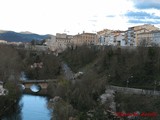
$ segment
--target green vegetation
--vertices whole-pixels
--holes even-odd
[[[159,115],[155,117],[151,116],[153,117],[145,117],[141,116],[140,119],[143,120],[152,120],[150,119],[159,120],[160,118],[159,114],[160,112],[160,99],[158,97],[148,96],[135,95],[127,94],[123,94],[117,93],[116,96],[115,100],[117,105],[117,112],[121,112],[123,111],[127,113],[133,113],[138,111],[140,113],[150,113],[154,112],[158,114]]]
[[[72,105],[78,112],[74,115],[77,119],[82,120],[89,118],[88,111],[93,110],[92,117],[94,119],[106,119],[107,115],[103,114],[107,107],[108,106],[103,106],[97,101],[99,97],[104,91],[107,84],[122,86],[127,87],[127,83],[129,87],[152,89],[160,90],[159,84],[160,80],[160,56],[159,52],[160,48],[156,47],[138,47],[134,49],[107,47],[106,48],[81,46],[74,49],[69,48],[60,55],[61,59],[65,61],[71,68],[74,72],[83,71],[84,75],[80,78],[76,80],[74,84],[70,83],[65,84],[61,84],[67,82],[64,80],[57,85],[50,85],[49,90],[49,94],[54,97],[55,96],[59,96],[63,98],[67,103]],[[148,111],[155,111],[159,112],[159,100],[151,97],[144,97],[131,95],[127,95],[123,97],[123,95],[117,95],[116,100],[121,106],[120,108],[116,108],[120,111],[124,110],[129,112],[137,110],[145,112]],[[134,103],[138,105],[134,107]],[[143,101],[140,103],[137,101]],[[147,119],[146,117],[142,119]]]
[[[16,81],[20,74],[21,70],[21,58],[19,56],[17,51],[13,48],[9,46],[4,45],[0,45],[0,57],[1,55],[0,64],[0,80],[4,82],[6,82],[10,80],[13,81],[13,80]]]
[[[77,47],[73,49],[74,48],[69,48],[65,51],[62,53],[60,57],[69,65],[74,72],[77,72],[79,69],[92,62],[97,58],[97,51],[94,46],[89,48],[88,46],[81,46]]]
[[[102,49],[97,47],[98,48],[94,47],[80,46],[82,47],[78,47],[75,49],[68,48],[61,56],[65,62],[69,65],[74,72],[76,72],[82,69],[82,68],[86,69],[87,65],[92,63],[90,69],[94,69],[94,70],[98,75],[102,76],[106,76],[109,80],[108,82],[111,84],[125,87],[127,84],[127,80],[129,87],[132,87],[139,88],[152,89],[152,91],[155,86],[158,91],[160,88],[159,84],[160,80],[160,54],[159,52],[160,48],[158,47],[147,47],[149,48],[143,47],[138,47],[134,49],[130,49],[124,48],[125,49],[119,48],[107,47]]]
[[[2,45],[0,45],[0,57],[1,55],[0,64],[0,80],[3,81],[4,84],[4,88],[8,90],[8,94],[5,96],[0,96],[0,116],[2,115],[4,111],[9,109],[13,104],[17,103],[21,95],[21,93],[19,89],[18,90],[17,82],[19,79],[20,74],[21,70],[21,59],[18,54],[18,53],[15,49],[10,46]]]
[[[87,116],[87,112],[92,109],[96,108],[98,105],[101,109],[99,102],[97,100],[102,93],[104,93],[106,84],[106,80],[104,78],[100,78],[95,72],[91,70],[92,71],[88,71],[88,73],[82,77],[81,78],[81,79],[77,81],[76,80],[74,84],[71,83],[71,81],[65,80],[64,79],[60,80],[58,84],[56,85],[52,85],[51,83],[48,89],[49,94],[53,97],[55,96],[59,96],[64,100],[66,101],[66,104],[71,105],[74,109],[72,110],[73,112],[74,114],[65,113],[68,117],[64,117],[63,120],[67,120],[70,116],[68,115],[72,115],[72,117],[77,117],[77,119],[84,120],[85,116]],[[61,111],[58,110],[62,108],[58,108],[60,105],[56,106],[55,111],[57,111],[58,116],[62,119],[62,118],[61,114],[65,114]],[[73,111],[78,111],[76,112]],[[103,116],[98,116],[101,117]],[[65,107],[64,109],[66,109]]]
[[[57,77],[59,74],[60,76],[61,69],[61,65],[60,61],[56,56],[52,54],[48,54],[43,52],[31,51],[21,51],[23,50],[19,51],[19,53],[23,61],[23,71],[25,71],[25,74],[26,72],[28,78],[31,79],[53,79]]]
[[[138,47],[135,49],[121,49],[123,48],[105,47],[84,46],[73,48],[69,48],[65,51],[58,57],[44,52],[30,51],[20,50],[16,50],[10,46],[5,46],[1,45],[0,48],[1,49],[0,53],[1,57],[0,62],[0,78],[4,83],[4,87],[9,90],[9,94],[6,96],[0,96],[0,108],[3,110],[6,104],[12,104],[20,98],[20,93],[17,85],[21,71],[24,71],[29,79],[52,79],[56,78],[59,79],[58,84],[51,83],[48,87],[48,94],[52,97],[56,96],[60,96],[64,101],[56,105],[57,115],[63,117],[58,119],[67,120],[66,116],[69,117],[71,116],[76,118],[79,120],[84,120],[91,117],[88,113],[91,112],[93,120],[101,120],[106,119],[110,120],[106,114],[104,114],[108,107],[101,104],[99,100],[100,95],[104,93],[106,85],[110,84],[115,85],[149,89],[154,90],[152,89],[160,90],[160,54],[159,52],[160,48],[156,47]],[[153,111],[160,112],[159,109],[160,103],[158,98],[138,96],[134,95],[126,95],[116,94],[116,102],[121,106],[117,106],[117,111],[124,111],[130,112],[138,110],[144,112],[149,111]],[[65,77],[61,75],[62,70],[61,65],[61,60],[65,62],[75,72],[81,71],[85,73],[73,82],[65,80]],[[65,105],[61,108],[63,103]]]

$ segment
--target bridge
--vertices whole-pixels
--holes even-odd
[[[57,79],[49,79],[47,80],[20,80],[19,83],[23,85],[25,89],[24,90],[25,93],[33,93],[31,90],[31,86],[34,85],[39,86],[40,87],[40,91],[44,93],[44,94],[47,93],[42,91],[48,91],[46,90],[49,84],[51,83],[55,83],[56,84],[57,83]]]
[[[48,87],[48,83],[52,82],[57,83],[57,79],[51,79],[53,80],[50,79],[48,80],[29,80],[23,81],[25,80],[20,80],[19,82],[24,85],[25,88],[29,88],[33,85],[35,84],[40,86],[42,90],[43,89],[46,89]]]

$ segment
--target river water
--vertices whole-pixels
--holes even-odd
[[[51,120],[52,116],[52,110],[48,108],[48,97],[46,96],[31,95],[27,94],[23,94],[19,102],[17,107],[15,109],[13,113],[9,115],[10,114],[6,114],[2,119],[3,120]],[[27,79],[24,73],[22,71],[22,75],[21,80],[27,80]]]
[[[19,106],[18,109],[20,110],[16,110],[12,115],[7,115],[3,118],[1,119],[4,120],[51,120],[52,114],[52,110],[47,107],[48,102],[48,98],[43,96],[30,95],[24,94],[19,102]]]

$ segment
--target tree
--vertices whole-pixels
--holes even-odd
[[[15,49],[9,46],[1,45],[0,48],[0,57],[1,55],[0,64],[0,79],[5,82],[7,82],[9,80],[13,80],[15,81],[19,79],[20,74],[22,65],[20,64],[22,63],[18,53]]]

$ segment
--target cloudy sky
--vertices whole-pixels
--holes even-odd
[[[51,34],[62,33],[75,34],[83,32],[81,31],[92,32],[96,32],[106,28],[115,30],[117,29],[121,30],[125,30],[129,27],[136,25],[145,24],[153,24],[158,27],[160,27],[160,0],[0,0],[0,30],[11,30],[19,32],[22,31],[29,31],[34,33],[43,34]]]

